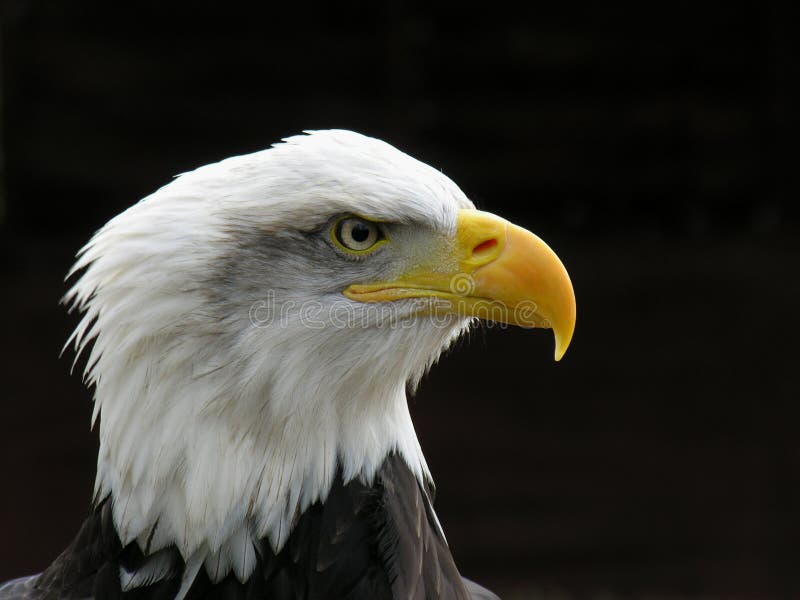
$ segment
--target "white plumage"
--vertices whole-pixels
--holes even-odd
[[[345,481],[358,477],[367,484],[389,451],[397,450],[419,480],[430,477],[408,412],[406,390],[467,326],[469,318],[452,316],[433,327],[428,319],[410,319],[401,327],[380,327],[372,305],[349,301],[341,295],[340,273],[319,266],[312,281],[307,270],[315,248],[303,248],[302,237],[286,233],[312,231],[333,214],[352,213],[374,220],[421,224],[429,233],[414,252],[428,253],[431,244],[444,243],[455,232],[458,210],[474,206],[448,177],[382,142],[347,131],[325,131],[294,137],[268,150],[225,160],[183,175],[110,221],[82,250],[73,272],[84,271],[65,299],[84,315],[71,340],[79,351],[91,347],[85,376],[95,387],[94,419],[99,419],[100,443],[95,495],[114,497],[113,518],[123,546],[135,540],[154,551],[175,543],[188,567],[203,563],[213,582],[233,571],[240,581],[246,580],[256,564],[255,540],[266,536],[276,552],[284,545],[296,515],[326,496],[339,460]],[[267,300],[286,310],[279,322],[264,328],[253,323],[253,306]],[[324,309],[342,305],[367,326],[334,327]],[[321,308],[325,327],[309,327],[300,310],[310,302]],[[413,306],[400,300],[392,317],[411,317]],[[414,253],[396,258],[398,272],[414,265]],[[283,243],[293,252],[279,252]]]

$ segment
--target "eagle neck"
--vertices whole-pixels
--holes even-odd
[[[312,504],[325,502],[338,472],[345,483],[355,480],[369,487],[387,456],[396,452],[420,483],[431,478],[411,420],[404,381],[383,380],[383,385],[354,387],[346,378],[326,381],[310,376],[284,381],[262,364],[258,385],[244,386],[237,398],[208,393],[231,388],[230,381],[243,378],[242,369],[213,368],[214,379],[196,375],[198,359],[211,359],[203,353],[180,366],[154,363],[109,373],[97,380],[96,400],[101,407],[96,498],[111,498],[115,526],[123,546],[136,540],[141,550],[154,552],[175,545],[188,565],[202,562],[213,581],[232,571],[243,581],[255,567],[259,545],[268,542],[273,553],[281,551],[299,518]],[[156,351],[137,356],[165,356]],[[130,378],[140,378],[138,389]]]

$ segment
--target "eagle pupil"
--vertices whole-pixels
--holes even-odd
[[[362,243],[366,241],[370,234],[370,229],[364,224],[360,223],[353,226],[351,233],[353,240],[358,243]]]

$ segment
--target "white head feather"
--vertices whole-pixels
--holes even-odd
[[[270,149],[205,166],[183,175],[108,222],[81,251],[73,272],[86,269],[65,299],[85,314],[71,339],[79,352],[91,346],[85,377],[95,388],[94,418],[100,417],[100,445],[96,483],[97,498],[112,497],[114,521],[123,545],[136,540],[152,552],[175,543],[185,560],[204,561],[213,581],[232,571],[243,581],[254,568],[256,540],[267,537],[276,552],[286,542],[296,516],[317,500],[324,500],[339,466],[346,481],[357,477],[369,483],[388,452],[398,451],[418,478],[430,477],[408,412],[406,390],[466,327],[464,318],[435,323],[430,318],[407,315],[402,327],[383,327],[383,318],[363,312],[369,307],[345,299],[336,269],[317,268],[313,243],[305,251],[301,241],[335,215],[351,213],[378,220],[418,224],[447,236],[455,232],[457,210],[473,206],[450,178],[380,141],[347,131],[320,131],[290,138]],[[325,309],[343,305],[360,325],[341,328]],[[312,322],[301,312],[310,305],[315,310]]]

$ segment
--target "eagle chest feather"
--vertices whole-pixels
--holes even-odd
[[[277,554],[272,552],[267,540],[259,540],[258,566],[246,581],[240,583],[232,573],[214,585],[203,570],[199,571],[186,596],[189,600],[198,598],[296,600],[391,600],[397,598],[413,600],[438,599],[469,600],[471,596],[458,572],[432,510],[431,489],[424,489],[400,456],[393,454],[386,458],[370,488],[357,480],[344,483],[339,473],[325,502],[317,502],[299,516],[287,543]],[[113,526],[111,506],[113,499],[107,497],[87,519],[72,544],[37,580],[25,597],[32,598],[120,598],[126,600],[145,598],[173,598],[178,592],[187,567],[174,546],[157,552],[159,561],[172,566],[160,572],[152,567],[153,556],[142,552],[135,542],[123,548]],[[132,576],[149,569],[162,576],[146,585],[123,591],[120,572]]]

